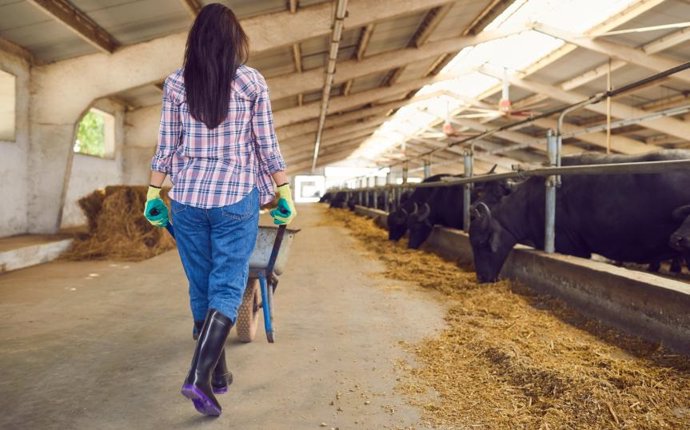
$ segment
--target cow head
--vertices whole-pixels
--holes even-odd
[[[671,247],[679,251],[690,251],[690,205],[686,205],[678,208],[673,211],[672,216],[674,220],[682,223],[678,229],[671,234],[669,244]]]
[[[407,229],[408,212],[402,207],[388,214],[387,222],[389,233],[389,240],[398,241],[405,233]]]
[[[431,233],[433,226],[429,218],[431,213],[431,209],[428,203],[424,203],[420,208],[415,202],[415,209],[409,216],[407,222],[407,226],[409,230],[409,235],[408,248],[414,249],[418,249]]]
[[[474,265],[479,283],[496,282],[507,257],[510,251],[516,242],[515,238],[494,219],[488,206],[484,203],[480,202],[473,207],[469,235],[474,257]]]

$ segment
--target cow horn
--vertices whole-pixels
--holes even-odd
[[[476,209],[479,217],[491,217],[491,211],[489,207],[483,202],[480,202],[476,205]]]
[[[679,221],[684,221],[689,215],[690,217],[690,205],[686,205],[677,208],[672,212],[672,216],[674,220]]]
[[[418,209],[418,207],[417,202],[414,202],[413,205],[413,211],[408,215],[413,216],[417,215]]]
[[[494,174],[497,167],[497,163],[496,165],[495,163],[488,173],[489,174]]]
[[[422,209],[418,215],[418,222],[422,222],[426,220],[430,214],[430,207],[428,203],[424,203],[422,207]]]

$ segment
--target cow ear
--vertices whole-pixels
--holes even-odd
[[[677,221],[684,221],[689,215],[690,217],[690,205],[687,205],[676,208],[672,213],[672,218]]]

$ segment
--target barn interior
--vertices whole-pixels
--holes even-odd
[[[468,299],[468,315],[493,303],[440,288],[423,288],[424,279],[392,274],[389,264],[416,267],[429,278],[441,270],[465,294],[475,294],[473,272],[437,261],[414,262],[436,252],[456,260],[460,254],[439,252],[468,244],[466,239],[439,228],[432,235],[435,246],[398,261],[389,255],[403,250],[381,246],[359,217],[315,203],[328,192],[411,185],[435,174],[467,175],[466,158],[472,155],[472,176],[532,169],[548,164],[547,133],[556,130],[560,111],[598,94],[600,100],[567,113],[561,128],[563,156],[587,153],[639,155],[690,147],[690,0],[222,0],[235,12],[250,40],[249,66],[259,70],[268,83],[276,134],[298,206],[292,255],[276,293],[278,340],[275,344],[228,342],[238,378],[221,420],[201,422],[177,393],[193,348],[185,278],[174,243],[164,230],[130,233],[139,219],[159,131],[164,79],[181,66],[189,27],[207,0],[0,0],[0,331],[1,349],[0,428],[149,428],[156,426],[227,428],[509,428],[690,428],[690,274],[647,274],[644,267],[623,268],[600,262],[572,262],[569,257],[517,254],[510,272],[519,278],[519,264],[532,265],[527,287],[548,278],[556,297],[577,280],[588,285],[577,311],[588,302],[596,311],[585,316],[604,326],[593,331],[522,293],[514,292],[525,321],[551,328],[602,361],[563,355],[571,373],[557,373],[550,391],[528,392],[546,377],[534,369],[552,364],[509,340],[473,352],[477,358],[498,350],[505,359],[487,358],[493,367],[476,366],[486,393],[518,400],[495,406],[480,390],[459,392],[432,383],[422,392],[408,373],[428,374],[433,353],[425,339],[443,334],[459,320],[448,313],[449,303]],[[659,398],[624,383],[597,381],[593,404],[580,400],[590,394],[577,392],[577,370],[600,365],[637,378],[660,392]],[[651,327],[643,343],[627,339],[626,324]],[[535,362],[519,375],[505,371],[523,353]],[[382,207],[358,211],[386,225]],[[555,349],[546,329],[526,325],[524,329],[543,333],[545,348]],[[554,321],[528,317],[543,305]],[[88,202],[113,211],[100,218]],[[454,406],[447,398],[460,395],[467,399]],[[610,313],[625,315],[636,323],[613,319]],[[610,305],[609,300],[633,303],[627,308]],[[551,395],[566,403],[539,403]],[[627,86],[634,87],[610,98],[605,95]],[[605,289],[612,284],[629,287],[629,291]],[[445,379],[469,382],[452,373]],[[582,415],[587,406],[599,416]],[[438,374],[450,371],[436,362]]]

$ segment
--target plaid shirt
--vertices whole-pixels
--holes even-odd
[[[210,208],[224,206],[238,202],[255,187],[259,189],[261,204],[269,203],[275,195],[271,175],[286,168],[275,134],[267,85],[262,75],[256,70],[246,66],[239,66],[232,87],[228,117],[216,129],[208,129],[205,124],[193,118],[186,100],[183,72],[180,68],[165,80],[160,128],[157,149],[152,159],[151,169],[169,174],[173,185],[169,196],[177,202],[200,208]]]

